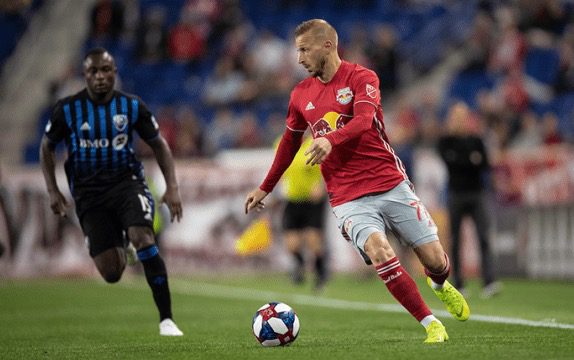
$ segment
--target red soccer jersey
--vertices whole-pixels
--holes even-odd
[[[390,190],[407,178],[404,166],[390,145],[384,128],[382,108],[380,104],[379,79],[374,72],[361,66],[343,61],[332,80],[327,83],[321,82],[318,78],[310,77],[299,83],[292,92],[287,119],[287,128],[293,131],[304,131],[309,125],[314,138],[325,136],[333,145],[333,149],[321,165],[321,171],[326,183],[331,205],[336,206],[370,193],[383,192]],[[375,109],[372,119],[354,119],[355,105],[361,103],[371,104]],[[353,121],[367,121],[365,130],[350,136],[340,130]]]

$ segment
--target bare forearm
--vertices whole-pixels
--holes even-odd
[[[302,133],[298,132],[294,132],[288,129],[287,128],[280,142],[272,165],[266,177],[260,187],[261,190],[270,193],[278,182],[281,177],[293,160],[302,143]]]
[[[155,157],[164,177],[167,187],[178,187],[175,171],[175,167],[172,154],[166,142],[161,138],[156,145],[152,146],[154,153]]]
[[[56,179],[55,172],[55,152],[54,148],[47,143],[47,141],[43,141],[40,150],[40,161],[43,174],[46,185],[49,192],[55,192],[59,191]]]

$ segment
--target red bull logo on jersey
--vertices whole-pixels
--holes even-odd
[[[351,87],[344,87],[346,88],[338,89],[337,92],[336,99],[340,104],[345,105],[350,103],[353,97],[353,94],[350,88]]]
[[[342,115],[335,112],[327,112],[323,117],[313,124],[312,128],[313,132],[315,138],[324,136],[328,133],[332,131],[343,127],[344,125],[342,119]]]

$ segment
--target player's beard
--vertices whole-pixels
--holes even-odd
[[[324,74],[324,70],[326,63],[326,57],[322,57],[320,61],[319,62],[319,67],[318,65],[317,70],[314,71],[313,76],[314,77],[319,78]]]

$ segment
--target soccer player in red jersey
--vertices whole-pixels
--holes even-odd
[[[455,318],[462,321],[468,319],[470,312],[464,297],[446,280],[450,271],[449,260],[438,239],[436,226],[417,196],[401,162],[390,145],[384,128],[378,78],[374,72],[364,67],[341,60],[337,51],[338,38],[336,30],[324,20],[315,19],[302,22],[295,30],[295,43],[298,54],[298,62],[312,75],[297,85],[291,93],[285,130],[271,167],[263,183],[246,196],[245,212],[264,209],[263,200],[273,189],[301,146],[303,133],[309,126],[314,138],[313,143],[306,149],[307,163],[311,166],[319,164],[326,184],[330,202],[344,238],[350,242],[369,265],[373,265],[390,292],[427,331],[426,343],[436,343],[448,340],[445,327],[432,313],[422,298],[414,281],[401,265],[386,236],[386,230],[395,233],[401,242],[414,250],[425,269],[428,284]]]

